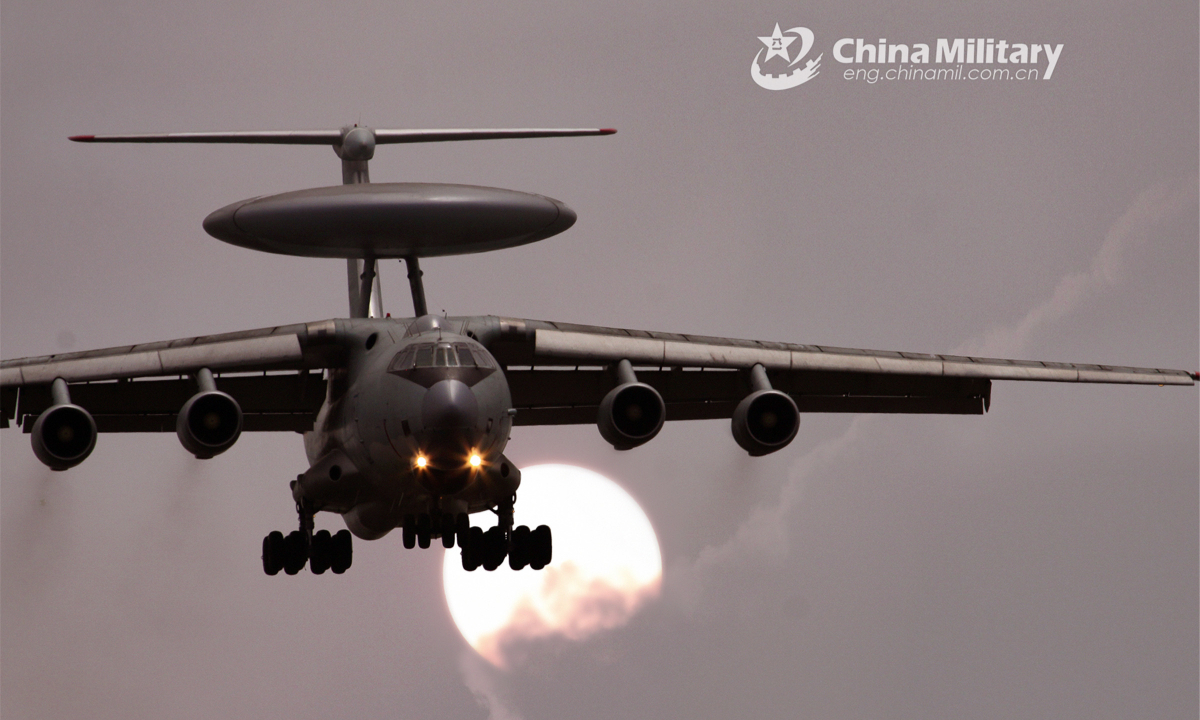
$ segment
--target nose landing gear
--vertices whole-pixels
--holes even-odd
[[[430,547],[434,538],[440,537],[442,546],[447,549],[453,548],[457,543],[461,548],[466,541],[469,530],[469,520],[466,513],[422,513],[404,515],[401,526],[403,544],[406,549],[411,549],[419,545],[423,549]]]

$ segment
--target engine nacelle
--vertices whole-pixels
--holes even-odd
[[[237,401],[226,393],[216,390],[205,390],[194,395],[184,404],[177,417],[177,434],[182,445],[199,459],[211,458],[229,449],[236,441],[240,435],[243,423],[243,413]]]
[[[752,456],[762,456],[784,448],[793,440],[798,431],[800,420],[798,409],[791,397],[777,390],[763,389],[753,392],[741,401],[735,410],[732,420],[732,431],[736,442]]]
[[[606,395],[600,404],[597,424],[602,437],[619,450],[626,450],[643,444],[655,437],[662,427],[665,419],[665,404],[659,393],[651,386],[638,382],[629,382],[617,386]]]
[[[64,403],[51,406],[37,418],[31,432],[33,450],[36,456],[43,464],[56,471],[66,470],[79,464],[88,457],[95,447],[97,436],[97,427],[90,413],[78,405]]]

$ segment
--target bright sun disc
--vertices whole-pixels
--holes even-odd
[[[515,642],[557,636],[579,641],[603,630],[623,625],[659,589],[662,567],[659,546],[651,524],[637,502],[616,483],[592,471],[568,465],[540,465],[523,469],[515,515],[517,525],[550,525],[553,533],[553,562],[543,570],[512,571],[506,563],[494,571],[463,571],[458,548],[445,552],[443,579],[449,610],[461,633],[477,652],[497,666],[506,665],[506,648]],[[473,514],[472,521],[486,527],[496,524],[494,514]]]

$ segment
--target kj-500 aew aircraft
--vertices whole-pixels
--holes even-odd
[[[368,165],[377,144],[612,134],[604,129],[463,130],[382,130],[353,126],[334,131],[77,136],[79,142],[279,143],[332,146],[342,163],[344,184],[245,200],[215,211],[204,222],[205,231],[226,242],[265,252],[346,259],[350,317],[125,347],[4,361],[0,366],[1,427],[16,421],[31,436],[34,454],[53,470],[67,470],[89,457],[101,432],[176,432],[183,446],[198,458],[211,458],[230,448],[243,431],[301,431],[310,466],[290,484],[300,526],[287,535],[272,531],[263,540],[262,559],[266,573],[343,572],[352,564],[351,535],[376,540],[399,526],[407,548],[440,539],[445,548],[461,547],[463,568],[543,568],[553,556],[550,527],[512,527],[520,470],[503,455],[513,425],[596,424],[605,441],[624,451],[654,439],[666,420],[731,418],[733,440],[754,457],[781,450],[796,436],[802,412],[985,414],[994,380],[1193,385],[1198,376],[1184,371],[877,351],[639,331],[492,316],[440,317],[427,313],[419,258],[489,251],[538,241],[570,228],[577,216],[558,200],[522,192],[465,185],[369,182]],[[407,263],[415,317],[383,317],[376,267],[385,258]],[[340,513],[349,531],[314,531],[314,513]],[[495,511],[500,522],[486,533],[470,524],[469,515],[487,510]]]

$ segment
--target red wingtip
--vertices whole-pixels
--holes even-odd
[[[599,130],[599,134],[604,135],[609,135],[614,134],[618,131],[614,128],[605,128]]]
[[[93,141],[96,137],[93,135],[79,135],[75,136],[70,136],[69,140],[77,142],[86,142]]]

